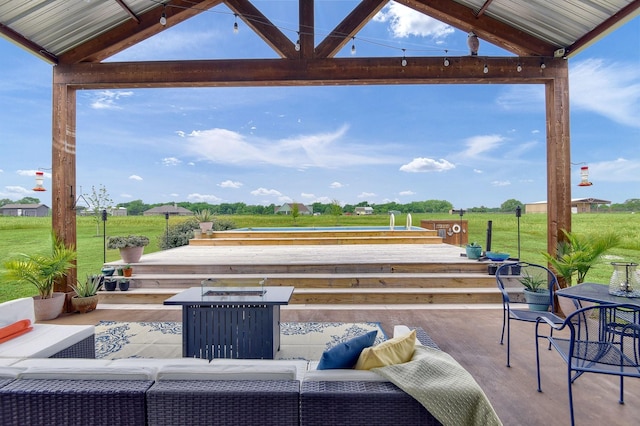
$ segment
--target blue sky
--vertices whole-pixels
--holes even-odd
[[[544,92],[541,85],[408,85],[388,86],[159,89],[80,91],[77,97],[77,183],[85,194],[102,184],[116,203],[140,199],[147,203],[183,201],[216,203],[279,204],[292,201],[305,203],[338,201],[344,204],[448,200],[457,208],[480,206],[496,207],[512,197],[525,203],[546,200],[546,165]],[[617,203],[640,196],[640,16],[636,18],[570,59],[570,76],[572,161],[588,163],[592,187],[578,187],[580,165],[572,167],[572,197],[602,198]],[[51,65],[0,38],[0,198],[19,199],[30,195],[51,206],[51,192],[33,193],[35,170],[51,166]],[[249,58],[275,58],[275,53],[240,20],[238,34],[233,32],[234,15],[222,5],[165,31],[109,59],[113,61]],[[338,56],[350,56],[353,43],[358,57],[379,56],[413,56],[467,56],[466,33],[392,3],[357,34]],[[255,5],[295,42],[298,10],[290,2],[256,1]],[[317,44],[357,2],[332,2],[316,10]],[[490,56],[512,55],[481,40],[479,54]],[[45,187],[51,188],[50,171],[46,171]]]

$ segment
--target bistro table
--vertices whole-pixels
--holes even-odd
[[[588,283],[582,283],[556,291],[557,296],[565,297],[578,300],[603,304],[627,304],[640,306],[640,297],[630,297],[616,296],[609,293],[609,286],[604,284]]]
[[[203,286],[189,288],[164,301],[164,305],[182,305],[182,317],[183,357],[208,358],[273,359],[280,347],[280,305],[287,305],[295,288],[286,286],[250,287],[209,287]]]

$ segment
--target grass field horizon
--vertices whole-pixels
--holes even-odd
[[[621,238],[620,246],[612,250],[587,274],[587,281],[593,282],[608,283],[613,271],[610,261],[640,262],[640,216],[629,213],[590,213],[572,215],[572,229],[574,233],[587,234],[611,231],[618,233]],[[49,253],[51,248],[51,218],[13,217],[0,217],[0,270],[5,261],[20,254]],[[362,226],[389,226],[389,215],[343,216],[298,216],[295,221],[291,216],[271,215],[221,215],[216,218],[232,221],[237,228],[254,227],[283,227]],[[488,221],[492,221],[492,250],[509,253],[513,258],[518,256],[518,221],[514,214],[486,213],[466,213],[462,219],[468,223],[469,242],[475,241],[485,247]],[[87,274],[99,274],[103,264],[103,222],[97,223],[93,217],[77,217],[78,279],[84,280]],[[164,216],[150,216],[109,217],[106,223],[106,236],[127,235],[145,235],[150,238],[150,243],[145,249],[146,254],[158,251],[160,238],[164,235],[167,223]],[[520,256],[523,261],[545,264],[543,254],[547,248],[547,226],[545,214],[525,214],[520,219]],[[7,300],[38,294],[33,286],[17,286],[0,282],[0,302]],[[412,214],[412,224],[419,227],[421,220],[439,220],[458,221],[460,217],[447,214]],[[118,250],[106,250],[106,262],[120,260]],[[395,216],[395,225],[405,226],[407,214]],[[170,217],[169,225],[175,224],[188,217]]]

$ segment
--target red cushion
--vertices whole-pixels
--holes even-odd
[[[7,326],[0,328],[0,343],[2,343],[12,339],[28,332],[32,330],[31,322],[29,319],[25,319],[16,322]]]

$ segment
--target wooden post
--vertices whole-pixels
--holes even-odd
[[[65,84],[55,82],[57,67],[53,67],[54,80],[52,92],[52,228],[57,237],[61,239],[67,247],[76,247],[76,220],[74,207],[76,196],[76,90]],[[72,268],[65,279],[55,284],[55,291],[68,293],[72,291],[70,285],[76,283],[77,277],[77,268]]]
[[[556,252],[557,244],[566,238],[561,230],[571,231],[571,223],[570,134],[568,70],[568,64],[565,60],[563,72],[558,71],[557,76],[545,83],[547,135],[547,245],[547,251],[551,254]],[[561,281],[560,286],[565,287],[565,283]]]

